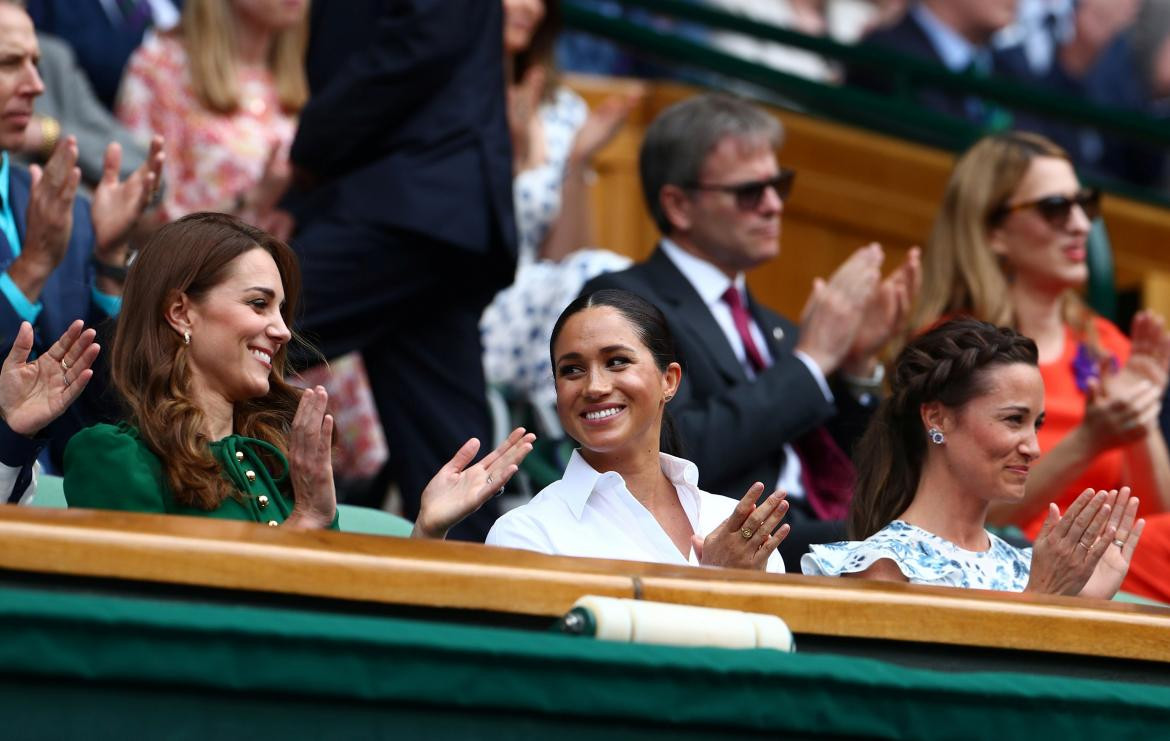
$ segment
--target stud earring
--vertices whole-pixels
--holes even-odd
[[[942,445],[945,441],[945,437],[941,430],[936,427],[932,427],[928,429],[928,435],[932,443],[938,445]]]
[[[189,329],[184,331],[183,336],[183,341],[184,345],[190,345],[191,339],[191,334]]]
[[[673,399],[673,395],[668,395],[664,396],[664,402],[669,402]]]

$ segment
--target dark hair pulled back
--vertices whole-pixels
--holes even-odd
[[[860,541],[882,529],[909,506],[915,495],[926,453],[927,435],[922,423],[920,410],[923,403],[938,402],[950,408],[958,408],[986,391],[985,374],[991,367],[1020,363],[1037,366],[1038,358],[1035,342],[1011,329],[968,318],[949,320],[920,335],[904,347],[895,360],[890,395],[880,406],[857,447],[856,458],[858,477],[849,520],[849,536]]]
[[[555,375],[556,359],[554,353],[555,344],[569,318],[588,308],[609,307],[620,313],[634,328],[641,342],[650,352],[658,369],[664,373],[671,363],[678,361],[673,335],[661,310],[653,304],[635,293],[619,289],[601,289],[578,297],[565,308],[554,325],[550,341],[550,359]],[[668,410],[664,410],[660,438],[660,451],[671,455],[682,456],[684,451],[682,443]]]

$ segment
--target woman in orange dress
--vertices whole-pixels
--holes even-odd
[[[924,258],[924,285],[911,326],[928,327],[945,317],[963,314],[1013,328],[1036,341],[1045,389],[1045,423],[1038,436],[1043,454],[1029,476],[1026,494],[1020,501],[993,503],[989,522],[1019,525],[1029,537],[1036,537],[1050,501],[1065,510],[1085,488],[1112,489],[1128,484],[1140,498],[1147,527],[1123,590],[1170,602],[1170,515],[1157,515],[1170,509],[1170,457],[1157,420],[1170,371],[1170,337],[1160,317],[1145,311],[1135,317],[1129,339],[1109,321],[1093,313],[1077,294],[1088,278],[1087,241],[1091,222],[1099,213],[1099,193],[1082,187],[1065,152],[1044,137],[1018,132],[986,137],[962,156],[952,173]]]

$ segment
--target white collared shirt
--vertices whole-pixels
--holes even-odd
[[[529,502],[500,516],[487,535],[486,544],[525,549],[555,555],[630,560],[685,565],[700,565],[693,551],[685,558],[655,518],[630,492],[620,474],[613,472],[600,473],[591,467],[578,452],[574,450],[562,479],[546,487]],[[662,470],[673,484],[693,532],[705,537],[722,524],[735,508],[737,501],[728,497],[707,493],[697,488],[698,470],[692,462],[662,453],[659,458]],[[767,572],[783,573],[784,567],[779,554],[774,552],[768,559]]]
[[[756,374],[747,356],[743,341],[734,323],[730,307],[722,297],[733,281],[713,264],[688,252],[666,237],[659,242],[664,252],[701,297],[723,332],[748,377],[754,379]],[[796,498],[804,497],[801,460],[789,443],[783,445],[785,459],[776,486]],[[833,403],[834,399],[824,374],[816,362],[801,351],[794,351],[795,356],[802,361],[818,384],[829,403]],[[757,322],[749,314],[749,331],[766,363],[770,365],[773,361],[768,345]],[[747,307],[745,275],[741,272],[736,275],[734,284],[740,293],[743,304]]]

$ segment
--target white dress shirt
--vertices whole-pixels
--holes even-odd
[[[723,296],[729,286],[734,284],[740,293],[744,306],[748,305],[746,294],[746,280],[742,272],[733,280],[711,263],[684,250],[669,239],[663,238],[660,243],[663,251],[698,293],[727,339],[740,364],[749,378],[755,378],[756,373],[747,357],[743,341],[735,325],[731,310]],[[795,498],[804,497],[801,460],[791,445],[786,442],[783,446],[784,460],[776,486]],[[816,362],[801,351],[795,351],[795,356],[803,362],[829,402],[833,403],[834,399],[824,374]],[[768,345],[756,321],[749,314],[749,331],[766,364],[771,365],[773,361]]]
[[[643,561],[683,565],[700,565],[693,550],[685,558],[655,518],[630,492],[620,474],[613,472],[599,473],[574,450],[562,479],[546,487],[529,502],[506,513],[495,522],[485,541],[490,545],[525,549],[555,555]],[[737,504],[736,500],[697,489],[698,471],[692,462],[662,453],[660,457],[661,469],[673,484],[693,532],[705,537],[726,520]],[[767,572],[784,572],[783,560],[774,551],[768,559]]]

